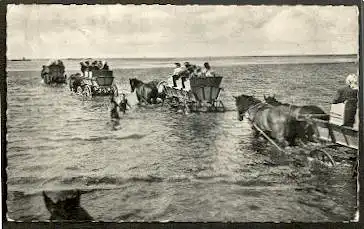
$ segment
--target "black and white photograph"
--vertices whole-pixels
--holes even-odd
[[[7,220],[19,222],[303,222],[358,222],[359,112],[359,11],[358,6],[304,5],[113,5],[8,4],[6,16],[6,69],[7,105],[6,116],[7,200]]]

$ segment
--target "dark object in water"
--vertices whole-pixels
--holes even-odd
[[[65,67],[62,61],[60,60],[56,60],[58,61],[51,62],[50,64],[42,66],[41,75],[42,80],[43,78],[44,83],[49,84],[53,83],[64,84],[66,83],[66,79],[67,77],[65,74]]]
[[[128,107],[131,107],[126,98],[125,93],[121,94],[121,100],[118,102],[115,95],[112,95],[110,100],[111,106],[111,119],[116,119],[116,120],[120,119],[120,112],[123,112],[124,115]]]
[[[47,195],[45,191],[42,192],[44,200],[47,210],[51,213],[50,220],[58,220],[63,221],[67,220],[80,221],[91,221],[94,219],[80,206],[80,202],[81,192],[78,190],[72,190],[68,191],[62,191],[51,193]]]
[[[248,95],[241,95],[235,98],[236,105],[238,110],[238,118],[240,122],[244,119],[244,115],[247,114],[246,118],[247,117],[253,126],[253,130],[258,131],[254,126],[258,127],[260,132],[262,131],[269,136],[276,140],[279,145],[283,147],[290,145],[295,145],[295,141],[297,136],[301,135],[300,131],[302,130],[301,125],[303,124],[288,114],[282,106],[274,106],[261,102],[260,100]]]
[[[270,96],[266,97],[264,94],[264,98],[267,103],[274,106],[281,106],[286,107],[288,113],[293,117],[305,123],[306,124],[301,127],[304,127],[304,132],[302,136],[300,136],[302,140],[307,141],[314,142],[314,138],[315,134],[318,135],[318,131],[317,128],[314,123],[311,122],[309,118],[315,118],[327,121],[329,120],[329,115],[327,114],[320,108],[318,106],[310,105],[299,106],[286,103],[282,103],[278,101],[275,97],[276,96]]]
[[[81,90],[83,85],[84,86],[82,81],[82,77],[80,73],[75,73],[77,74],[72,74],[69,78],[69,86],[71,91],[77,92],[77,90],[80,86]]]

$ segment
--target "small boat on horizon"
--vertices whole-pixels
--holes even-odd
[[[28,59],[24,57],[21,59],[12,59],[9,61],[31,61],[31,59]]]

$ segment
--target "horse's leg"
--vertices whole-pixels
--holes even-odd
[[[317,143],[319,142],[318,140],[320,136],[320,134],[316,125],[312,123],[309,128],[311,128],[308,131],[308,138],[309,136],[308,140],[311,142]]]
[[[153,91],[148,88],[148,90],[144,89],[145,90],[146,100],[149,104],[153,104],[154,103],[153,98],[153,93],[152,95]]]
[[[140,105],[141,102],[141,98],[139,94],[137,93],[136,92],[138,102]]]
[[[252,124],[251,129],[252,129],[254,138],[259,138],[260,137],[260,133]]]
[[[290,145],[290,141],[289,143],[286,138],[286,133],[285,126],[283,124],[279,125],[281,123],[276,123],[272,125],[271,132],[271,136],[276,140],[278,144],[284,148]]]

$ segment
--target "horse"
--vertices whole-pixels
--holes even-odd
[[[133,79],[129,79],[132,93],[135,91],[136,91],[136,95],[139,102],[145,102],[149,104],[156,103],[157,103],[158,93],[157,84],[159,83],[156,81],[154,81],[147,83],[142,82],[142,81],[135,78],[131,78]]]
[[[53,199],[47,195],[45,191],[42,192],[44,202],[47,209],[51,213],[50,220],[61,220],[88,221],[92,221],[93,219],[85,209],[80,206],[80,202],[81,192],[78,190],[71,190],[69,191],[62,191],[55,193],[54,197],[55,201],[51,200]]]
[[[276,96],[267,96],[267,98],[264,94],[264,100],[269,104],[275,106],[281,106],[285,107],[292,116],[299,120],[301,120],[307,124],[304,127],[304,133],[302,137],[302,140],[313,142],[314,142],[314,134],[318,135],[318,133],[317,129],[314,124],[307,119],[307,117],[315,117],[315,118],[327,121],[329,120],[329,115],[324,112],[320,107],[312,105],[309,105],[299,106],[286,103],[279,102],[275,97]]]
[[[283,147],[292,146],[296,144],[295,140],[300,134],[300,129],[301,123],[294,118],[285,111],[282,107],[269,105],[252,96],[242,94],[242,95],[235,97],[235,102],[238,112],[238,120],[241,121],[244,119],[244,116],[247,117],[251,124],[256,136],[258,135],[258,131],[261,131],[265,134],[276,140],[278,144]]]
[[[80,73],[75,73],[77,74],[71,74],[69,78],[69,86],[71,91],[77,92],[77,88],[80,87],[82,87],[83,83],[82,82],[82,78]]]

